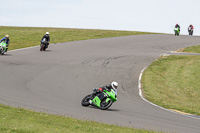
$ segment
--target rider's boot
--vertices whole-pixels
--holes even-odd
[[[99,93],[99,90],[97,88],[93,88],[93,92],[90,97],[91,100],[89,101],[91,105],[92,102],[93,97],[94,98],[97,93]]]

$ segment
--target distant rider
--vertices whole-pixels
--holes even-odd
[[[189,24],[188,31],[189,33],[191,30],[191,35],[193,35],[193,30],[194,28],[192,24],[190,26]]]
[[[105,98],[108,96],[106,96],[102,93],[104,90],[111,91],[112,88],[115,92],[116,94],[117,92],[118,83],[114,81],[112,83],[105,86],[99,88],[95,88],[93,89],[93,93],[91,97],[92,100],[94,97],[94,95],[98,95],[98,96],[101,101]],[[93,101],[89,101],[91,105],[92,102]]]
[[[5,37],[1,39],[0,43],[4,41],[7,45],[5,46],[7,47],[5,52],[7,52],[10,41],[9,39],[9,35],[6,35]]]
[[[176,23],[175,28],[179,28],[179,32],[180,31],[180,27],[178,23],[177,25]]]
[[[50,41],[50,39],[49,32],[46,32],[46,33],[41,40],[41,44],[44,38],[46,38],[47,43],[48,41],[47,45],[47,49]]]

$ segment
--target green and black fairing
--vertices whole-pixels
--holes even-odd
[[[82,105],[84,106],[88,106],[90,105],[89,100],[93,101],[92,102],[91,106],[92,105],[98,107],[103,110],[108,109],[112,104],[113,103],[117,101],[117,92],[112,89],[110,91],[106,90],[105,90],[100,94],[96,94],[93,99],[92,96],[91,98],[92,94],[91,95],[87,95],[82,101]]]

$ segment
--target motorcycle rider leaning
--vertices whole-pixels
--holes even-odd
[[[42,44],[43,39],[46,38],[47,43],[48,41],[47,45],[47,49],[50,41],[50,39],[49,32],[45,32],[47,33],[42,37],[41,42]]]
[[[97,95],[101,101],[105,98],[108,97],[102,93],[104,90],[111,91],[112,88],[115,92],[116,94],[117,92],[118,83],[114,81],[112,83],[105,86],[99,88],[95,88],[93,89],[93,93],[91,97],[91,100],[92,98],[93,99],[95,95]],[[92,104],[92,100],[91,101],[90,99],[89,103]]]
[[[7,52],[10,41],[9,39],[9,35],[6,35],[5,37],[0,40],[0,44],[3,40],[7,45],[5,46],[7,47],[5,52]]]

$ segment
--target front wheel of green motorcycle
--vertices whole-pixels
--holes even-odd
[[[84,97],[81,102],[82,106],[89,106],[91,104],[89,102],[91,95],[88,95]]]
[[[107,109],[112,105],[113,101],[111,100],[110,99],[107,103],[106,100],[106,99],[102,101],[100,105],[100,109],[102,110],[106,110]]]

